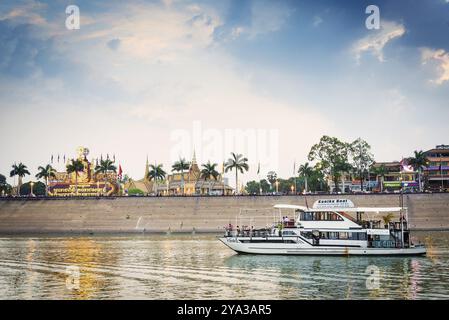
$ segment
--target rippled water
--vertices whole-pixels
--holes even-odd
[[[237,255],[218,241],[215,235],[163,235],[51,237],[46,236],[30,237],[0,237],[0,298],[5,299],[223,299],[449,299],[449,232],[414,232],[415,236],[426,242],[430,247],[428,257],[321,257]],[[67,282],[74,267],[79,269],[79,281]],[[370,266],[371,270],[378,271],[379,278],[370,277],[366,270]]]

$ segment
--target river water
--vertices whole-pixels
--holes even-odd
[[[429,254],[425,257],[322,257],[237,255],[218,241],[215,235],[161,235],[69,236],[0,236],[0,299],[7,299],[449,299],[449,232],[415,232],[413,236],[428,244]]]

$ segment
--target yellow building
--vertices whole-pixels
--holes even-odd
[[[233,190],[226,182],[223,178],[221,173],[217,178],[217,180],[206,180],[201,178],[201,171],[197,163],[195,153],[190,164],[189,170],[183,172],[168,174],[164,181],[153,182],[148,179],[149,166],[148,159],[146,161],[144,178],[136,181],[132,180],[125,184],[125,190],[137,189],[142,190],[145,194],[162,195],[183,195],[183,185],[184,187],[184,195],[202,195],[209,194],[222,195],[223,193],[227,195],[232,194]]]

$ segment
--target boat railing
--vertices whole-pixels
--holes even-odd
[[[227,237],[263,237],[265,238],[272,235],[270,230],[263,229],[261,230],[254,229],[252,230],[231,230],[227,229],[225,235]]]

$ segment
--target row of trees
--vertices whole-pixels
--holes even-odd
[[[241,154],[231,153],[231,156],[225,164],[225,172],[235,170],[236,184],[236,191],[238,187],[238,173],[243,173],[249,170],[248,159]],[[43,179],[45,183],[45,194],[48,194],[48,180],[56,177],[56,171],[49,163],[45,166],[40,166],[36,175],[36,179]],[[201,179],[208,180],[217,180],[220,175],[216,168],[219,164],[208,162],[202,165],[201,175]],[[20,163],[13,165],[10,173],[10,177],[18,176],[18,186],[19,194],[22,186],[22,181],[25,176],[31,175],[26,165]],[[78,193],[78,174],[84,170],[84,165],[82,161],[78,159],[72,159],[66,167],[67,173],[75,173],[75,192]],[[110,159],[102,160],[94,169],[96,174],[100,173],[104,175],[105,184],[107,181],[107,174],[111,172],[116,172],[117,168]],[[150,166],[147,178],[156,182],[164,180],[167,174],[164,170],[162,164],[155,164]],[[181,158],[172,165],[172,172],[180,172],[182,181],[182,191],[184,194],[184,172],[190,168],[190,163],[183,158]],[[0,178],[0,188],[7,193],[11,192],[11,187],[7,188],[6,177]]]
[[[241,154],[231,153],[231,157],[224,163],[225,172],[235,170],[236,186],[236,193],[238,189],[238,177],[239,171],[242,175],[244,172],[249,170],[248,159]],[[200,179],[206,180],[213,180],[217,181],[220,174],[216,169],[218,165],[217,163],[211,163],[209,160],[206,164],[202,164],[202,169],[200,172]],[[154,165],[150,165],[150,169],[148,173],[148,179],[153,180],[157,182],[165,180],[167,174],[163,168],[163,164],[156,164]],[[184,195],[184,172],[190,168],[191,163],[185,160],[185,158],[181,158],[172,165],[172,172],[176,172],[181,173],[181,178],[182,192]]]
[[[383,179],[387,169],[383,166],[374,166],[374,157],[371,151],[371,147],[364,139],[359,138],[350,143],[344,142],[335,137],[323,136],[317,144],[313,145],[308,155],[308,160],[316,162],[314,166],[307,162],[299,166],[298,177],[292,177],[288,179],[278,179],[277,174],[273,171],[268,172],[266,180],[247,182],[246,191],[250,193],[268,192],[273,190],[276,182],[280,192],[288,192],[293,186],[294,190],[317,191],[324,191],[328,190],[325,177],[329,177],[333,180],[336,190],[339,191],[339,181],[344,174],[350,174],[360,180],[361,190],[363,191],[363,181],[370,171]],[[225,172],[235,170],[235,190],[238,191],[238,176],[249,170],[248,159],[241,154],[231,153],[231,157],[224,163]],[[415,151],[414,156],[408,159],[408,163],[418,172],[419,184],[421,189],[422,174],[423,168],[428,165],[428,161],[423,151]],[[202,166],[200,178],[204,180],[217,180],[219,176],[217,169],[218,164],[209,161]],[[48,180],[55,177],[56,170],[50,164],[39,167],[35,178],[44,179],[46,194],[48,189]],[[150,166],[147,178],[156,182],[165,180],[167,174],[163,168],[163,164],[155,164]],[[23,178],[31,173],[23,163],[13,164],[10,177],[18,176],[18,189],[20,192]],[[95,168],[95,173],[103,173],[106,184],[108,172],[116,172],[117,168],[112,160],[102,160]],[[191,164],[182,157],[172,165],[171,171],[181,173],[182,194],[184,192],[184,172],[189,169]],[[78,173],[84,171],[84,166],[81,160],[73,158],[67,166],[67,173],[75,173],[76,193],[78,184]],[[0,192],[10,193],[11,188],[0,175]]]
[[[335,137],[323,136],[317,144],[313,145],[308,155],[308,161],[316,161],[314,166],[307,162],[299,166],[298,179],[294,177],[286,180],[277,178],[277,174],[273,171],[268,172],[266,180],[248,182],[245,190],[249,193],[266,193],[274,190],[274,183],[278,184],[278,191],[285,193],[290,191],[293,185],[293,190],[316,191],[328,191],[328,188],[325,177],[331,178],[337,191],[339,191],[339,182],[343,175],[349,174],[359,180],[363,192],[364,185],[364,181],[370,173],[374,174],[382,179],[382,181],[387,172],[386,166],[374,166],[374,157],[371,151],[371,146],[364,140],[359,138],[350,143],[342,141]],[[423,170],[428,164],[427,157],[423,151],[415,151],[413,156],[405,160],[418,172],[420,191],[422,191],[422,174]],[[380,184],[382,189],[383,181]]]

